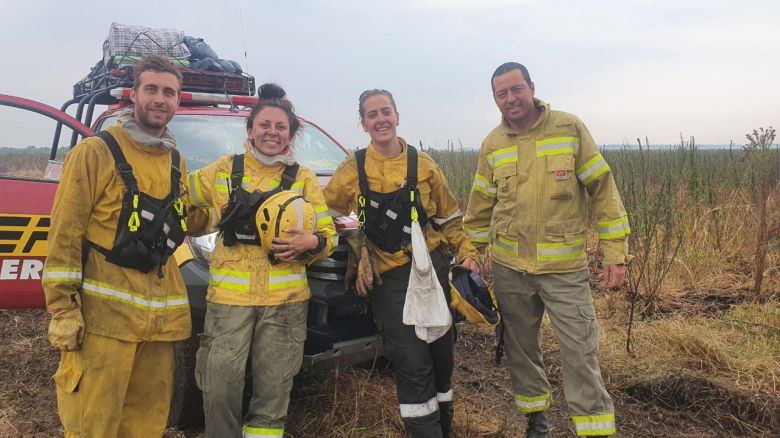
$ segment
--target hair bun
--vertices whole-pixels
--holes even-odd
[[[274,99],[278,99],[280,100],[286,98],[286,93],[284,89],[280,86],[274,83],[265,83],[258,88],[258,96],[261,100]]]

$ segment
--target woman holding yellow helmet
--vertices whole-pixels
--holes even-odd
[[[306,264],[331,253],[334,245],[335,229],[314,172],[296,163],[289,146],[300,125],[282,88],[273,84],[264,84],[259,91],[260,100],[247,119],[246,154],[223,156],[212,164],[189,174],[189,192],[193,205],[214,208],[221,213],[221,236],[211,257],[206,319],[196,363],[196,381],[203,392],[206,437],[232,437],[243,436],[283,436],[293,377],[301,367],[310,293],[307,281]],[[248,412],[243,422],[241,415],[245,368],[251,348],[253,391]]]
[[[368,147],[352,155],[341,164],[324,190],[325,198],[332,212],[343,216],[356,211],[364,238],[356,285],[357,294],[368,295],[376,324],[382,336],[384,352],[394,367],[400,413],[405,425],[406,437],[445,437],[450,436],[453,412],[453,397],[452,386],[454,329],[444,323],[432,337],[430,328],[420,334],[420,325],[405,324],[408,310],[428,310],[424,309],[409,309],[407,294],[420,279],[414,276],[420,252],[411,248],[420,248],[427,265],[436,269],[426,285],[435,287],[434,297],[444,304],[445,316],[449,319],[449,254],[453,253],[460,264],[468,269],[478,271],[477,252],[463,232],[462,215],[457,201],[449,190],[442,172],[428,155],[418,151],[397,135],[399,116],[392,94],[385,90],[367,90],[359,97],[359,113],[362,127],[372,139]],[[424,241],[415,238],[415,229],[424,231]],[[430,297],[410,296],[423,302]]]

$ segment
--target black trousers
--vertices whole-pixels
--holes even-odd
[[[454,365],[454,325],[444,336],[429,344],[417,337],[413,326],[402,324],[403,310],[411,267],[411,262],[382,274],[383,285],[375,285],[369,296],[375,320],[383,341],[384,353],[393,366],[399,404],[407,438],[437,438],[450,436],[453,413],[453,397],[451,381]],[[450,298],[450,288],[448,279],[449,261],[441,249],[436,249],[430,255],[439,280],[445,292],[447,303]]]

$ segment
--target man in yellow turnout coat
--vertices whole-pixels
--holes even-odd
[[[205,436],[217,438],[243,436],[249,438],[283,437],[293,378],[302,364],[310,290],[308,285],[306,265],[330,254],[335,244],[335,228],[314,172],[296,163],[291,150],[291,143],[300,125],[283,90],[274,84],[264,84],[260,91],[260,101],[247,118],[246,154],[220,157],[215,163],[191,173],[189,180],[191,199],[194,205],[214,208],[222,213],[222,231],[211,258],[205,326],[197,356],[196,380],[203,393],[206,422]],[[234,213],[237,205],[252,196],[267,195],[282,188],[299,193],[313,207],[312,230],[290,228],[291,238],[261,239],[264,229],[254,221],[258,207],[255,202],[245,215]],[[247,358],[251,359],[253,391],[246,418],[241,417],[245,371]],[[263,213],[274,198],[269,197],[259,208]]]
[[[606,288],[618,288],[623,282],[629,259],[627,240],[630,230],[627,216],[608,165],[600,153],[584,124],[574,115],[550,109],[549,105],[534,98],[534,85],[524,65],[509,62],[499,67],[491,78],[495,102],[503,115],[501,123],[484,139],[464,221],[465,232],[476,246],[490,246],[493,263],[495,293],[506,330],[507,351],[513,385],[516,409],[529,415],[528,437],[549,437],[549,429],[544,412],[552,404],[551,387],[544,373],[540,340],[540,323],[546,309],[559,342],[564,378],[564,390],[577,435],[606,436],[616,432],[613,403],[603,384],[598,363],[599,331],[590,292],[585,248],[589,199],[596,219],[598,235],[604,255],[604,279]]]
[[[191,325],[187,293],[177,266],[171,255],[186,231],[184,196],[185,163],[176,150],[176,139],[166,126],[177,108],[180,94],[181,75],[165,57],[149,56],[134,65],[135,82],[131,97],[134,105],[119,115],[119,125],[108,128],[106,140],[96,137],[83,140],[66,157],[61,179],[54,202],[43,281],[47,307],[52,316],[48,338],[54,347],[63,351],[59,367],[55,375],[59,414],[67,437],[162,437],[168,418],[174,368],[173,342],[190,337]],[[191,221],[188,228],[204,228],[208,220],[203,220],[200,226]]]

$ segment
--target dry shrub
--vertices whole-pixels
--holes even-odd
[[[618,389],[644,401],[656,400],[676,409],[693,410],[706,415],[709,421],[738,433],[780,432],[780,418],[776,415],[780,406],[780,302],[770,302],[762,304],[738,304],[720,316],[672,315],[668,318],[638,322],[634,329],[634,343],[637,349],[634,357],[627,355],[622,347],[626,336],[625,328],[620,318],[610,318],[610,312],[601,312],[604,332],[600,357],[609,381]],[[613,304],[603,299],[597,299],[598,309],[607,308]]]
[[[689,198],[687,192],[680,193],[675,204],[687,206],[681,212],[686,230],[686,241],[679,253],[676,261],[665,282],[666,288],[712,289],[718,287],[726,287],[730,289],[746,290],[753,285],[752,261],[755,242],[750,237],[756,235],[758,224],[753,218],[755,214],[748,192],[729,190],[723,186],[711,189],[717,192],[718,205],[714,207],[709,206],[702,201],[695,203]],[[780,257],[779,238],[770,235],[770,243],[767,255],[767,269],[765,273],[764,296],[770,296],[780,290],[780,272],[777,268]],[[778,193],[774,192],[768,207],[771,211],[777,208],[780,198]],[[774,229],[780,226],[780,217],[769,217],[770,229]]]

